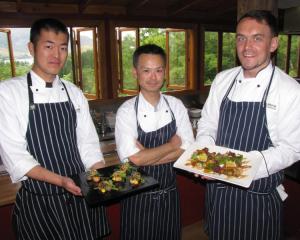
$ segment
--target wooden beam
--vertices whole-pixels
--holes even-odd
[[[17,0],[16,2],[16,6],[17,12],[21,12],[22,8],[22,0]]]
[[[178,4],[174,5],[171,7],[169,8],[171,9],[169,13],[169,15],[176,15],[183,11],[200,2],[202,1],[200,0],[193,0],[188,3],[181,2]]]
[[[149,0],[132,0],[132,2],[131,0],[127,6],[127,8],[129,11],[143,7],[143,6],[149,2],[151,1]]]
[[[79,13],[83,13],[90,4],[91,0],[80,0],[79,7],[78,5]]]
[[[238,0],[237,3],[238,8],[237,13],[237,17],[238,19],[247,12],[251,10],[258,9],[264,10],[268,10],[272,12],[275,16],[278,16],[278,0]]]

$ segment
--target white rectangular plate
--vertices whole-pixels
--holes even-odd
[[[258,169],[260,163],[260,159],[254,154],[247,152],[240,151],[223,147],[215,146],[203,146],[196,142],[192,145],[186,150],[174,164],[174,167],[180,169],[208,177],[226,182],[237,185],[247,188],[249,187]],[[246,168],[244,173],[245,177],[241,178],[229,177],[223,174],[213,173],[206,173],[202,170],[197,169],[186,165],[187,162],[191,157],[194,151],[206,147],[209,149],[209,152],[224,153],[229,151],[233,152],[237,154],[242,154],[250,168]]]

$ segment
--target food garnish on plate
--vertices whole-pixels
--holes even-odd
[[[100,181],[101,177],[100,173],[96,170],[95,169],[93,170],[88,171],[87,176],[87,180],[89,181],[93,181],[94,183],[98,183]]]
[[[142,177],[141,173],[136,171],[134,171],[129,178],[129,180],[130,184],[134,187],[136,187],[144,183],[144,179]]]
[[[252,167],[246,164],[248,163],[242,154],[238,154],[231,151],[228,151],[224,153],[209,152],[209,148],[201,148],[203,149],[198,149],[194,151],[190,159],[188,159],[185,165],[201,170],[205,173],[219,174],[223,174],[229,177],[243,178],[247,175],[244,175],[245,169]]]

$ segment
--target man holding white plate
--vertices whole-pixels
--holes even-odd
[[[271,56],[276,50],[278,46],[278,37],[277,20],[270,12],[262,10],[255,10],[247,13],[238,20],[236,32],[236,47],[241,66],[224,71],[218,74],[212,84],[209,95],[202,111],[202,116],[198,124],[197,142],[202,145],[215,145],[237,150],[248,152],[260,158],[260,164],[254,180],[248,189],[217,181],[208,181],[206,192],[206,225],[210,240],[226,239],[230,240],[251,239],[271,240],[282,239],[282,202],[284,197],[281,189],[284,176],[283,169],[291,165],[300,158],[300,85],[292,78],[276,67],[272,65]]]

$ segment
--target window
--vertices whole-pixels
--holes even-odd
[[[222,70],[223,70],[235,67],[236,65],[236,39],[236,35],[235,33],[227,32],[223,32],[223,41],[222,48],[223,46],[222,53]]]
[[[119,82],[119,96],[134,94],[138,92],[138,84],[132,75],[132,56],[136,48],[139,46],[150,43],[155,44],[165,49],[167,55],[166,78],[166,82],[162,89],[164,91],[182,90],[188,88],[187,61],[188,63],[188,34],[187,30],[181,29],[157,28],[137,28],[117,27],[115,30],[117,34],[118,56]]]
[[[275,64],[287,73],[292,77],[300,77],[300,65],[299,61],[300,47],[300,36],[298,35],[292,35],[280,34],[279,37],[279,46],[276,53]]]
[[[214,31],[205,31],[204,54],[204,86],[210,86],[216,75],[216,74],[224,69],[228,69],[236,66],[236,58],[235,33],[230,32]]]
[[[97,35],[97,28],[73,28],[72,30],[73,42],[73,46],[75,42],[75,46],[72,51],[74,59],[74,64],[76,71],[76,75],[77,77],[76,82],[80,87],[85,95],[90,99],[95,99],[99,97],[99,73],[98,58]]]
[[[218,52],[218,33],[216,32],[205,32],[205,41],[204,46],[205,44],[204,57],[205,58],[204,65],[204,85],[210,85],[212,82],[218,70],[217,68]]]
[[[33,60],[27,49],[27,45],[29,37],[29,28],[13,28],[9,29],[0,29],[0,50],[1,48],[0,55],[0,80],[4,80],[12,77],[19,76],[23,75],[30,71]]]

